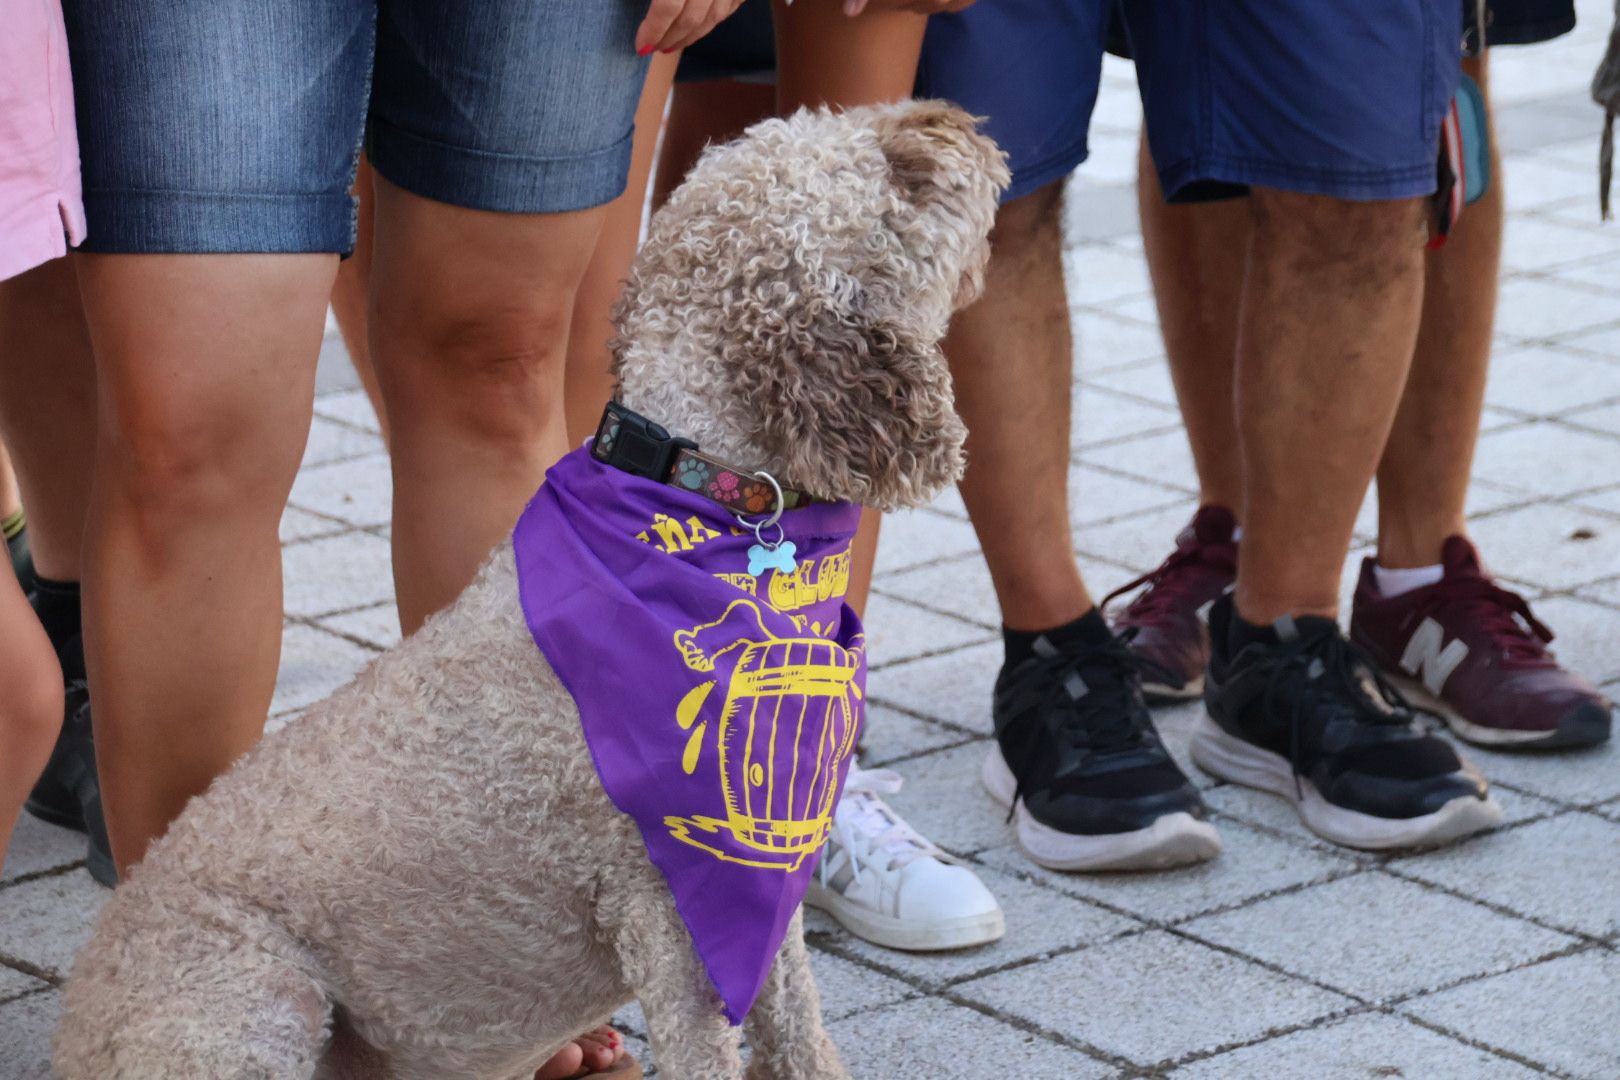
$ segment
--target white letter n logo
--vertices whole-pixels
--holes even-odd
[[[1425,618],[1410,638],[1401,659],[1401,667],[1411,675],[1418,676],[1425,687],[1432,694],[1439,695],[1444,684],[1469,653],[1469,647],[1458,638],[1444,645],[1444,633],[1439,623],[1432,618]]]

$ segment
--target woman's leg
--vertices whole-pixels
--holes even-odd
[[[96,703],[94,719],[111,842],[121,872],[129,868],[193,796],[256,742],[275,686],[282,626],[279,519],[307,438],[324,312],[337,262],[335,255],[78,255],[84,300],[97,360],[98,434],[84,555],[86,653]]]
[[[373,246],[375,206],[374,172],[363,156],[359,161],[353,192],[358,202],[356,242],[353,253],[339,265],[330,300],[330,304],[351,362],[376,415],[384,442],[388,440],[389,428],[375,369],[371,357],[367,321]]]
[[[77,583],[80,577],[80,554],[95,442],[94,360],[82,309],[73,259],[52,261],[0,284],[0,433],[12,455],[23,505],[28,512],[30,540],[36,573],[55,582]]]
[[[778,108],[783,115],[802,106],[828,105],[846,107],[900,100],[911,97],[927,17],[904,12],[870,12],[851,18],[842,14],[841,6],[830,3],[801,3],[790,7],[782,0],[773,0],[776,31]],[[863,613],[871,585],[881,514],[867,510],[854,546],[848,603]]]
[[[677,84],[672,95],[659,153],[653,185],[652,203],[654,210],[662,206],[708,145],[728,141],[756,122],[776,115],[776,90],[772,84],[715,79]]]
[[[652,59],[636,115],[634,144],[626,191],[607,206],[607,216],[576,296],[565,365],[565,407],[569,448],[574,447],[596,432],[604,407],[614,390],[608,345],[613,333],[611,313],[639,244],[643,212],[660,129],[680,55],[660,55]]]

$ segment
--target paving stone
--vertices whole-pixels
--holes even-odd
[[[1156,328],[1093,311],[1080,311],[1071,316],[1071,330],[1077,359],[1076,370],[1085,377],[1113,369],[1140,365],[1149,360],[1162,364],[1165,353],[1162,337]]]
[[[317,416],[313,419],[302,462],[302,467],[316,466],[384,452],[385,448],[381,438],[372,432],[358,430],[354,427]]]
[[[1620,325],[1606,324],[1598,327],[1577,328],[1556,335],[1551,339],[1557,347],[1580,352],[1606,362],[1620,361]]]
[[[1620,743],[1612,740],[1596,748],[1563,754],[1519,754],[1498,752],[1470,746],[1466,753],[1485,776],[1502,784],[1508,784],[1561,804],[1585,805],[1606,801],[1620,794]]]
[[[984,735],[991,734],[991,697],[995,680],[1004,655],[1003,645],[997,641],[940,655],[889,666],[870,673],[868,680],[868,699],[888,703]]]
[[[1620,932],[1620,824],[1596,815],[1575,811],[1502,832],[1478,842],[1391,864],[1401,872],[1498,905],[1550,925],[1603,938]],[[1511,933],[1517,942],[1532,937],[1521,929]]]
[[[979,782],[979,770],[988,748],[988,742],[978,742],[908,760],[898,770],[906,781],[901,793],[888,797],[890,802],[918,831],[951,853],[965,856],[1006,841],[1005,809],[991,799]]]
[[[1089,558],[1098,558],[1133,567],[1141,567],[1144,572],[1157,566],[1174,551],[1178,534],[1185,528],[1198,508],[1196,499],[1183,499],[1162,508],[1076,529],[1073,534],[1074,546]],[[1129,598],[1123,597],[1116,603],[1122,608]]]
[[[1502,172],[1505,200],[1509,215],[1522,211],[1541,208],[1553,204],[1569,204],[1574,208],[1591,205],[1594,192],[1593,177],[1587,172],[1580,172],[1541,160],[1537,155],[1515,155],[1505,162]]]
[[[1168,490],[1174,497],[1196,493],[1197,481],[1190,450],[1183,432],[1173,431],[1109,444],[1085,451],[1082,455],[1082,462],[1114,470]],[[1161,505],[1170,500],[1160,499],[1148,505]],[[1121,508],[1115,510],[1113,516],[1128,510]],[[1146,509],[1147,505],[1133,508]]]
[[[0,960],[0,1003],[11,1001],[26,994],[48,989],[50,984],[14,968],[5,965]],[[0,1011],[0,1023],[3,1023],[6,1013]],[[0,1046],[4,1046],[4,1036],[0,1033]]]
[[[983,946],[937,953],[903,953],[873,945],[842,931],[828,940],[828,947],[856,956],[862,961],[928,987],[937,988],[1026,961],[1101,943],[1139,927],[1137,922],[1016,877],[981,867],[977,868],[983,881],[1002,905],[1008,927],[1002,939]]]
[[[900,758],[907,758],[961,743],[969,736],[928,720],[918,718],[879,704],[868,704],[861,740],[861,764],[869,768],[882,768]]]
[[[1612,402],[1591,407],[1582,408],[1565,414],[1561,417],[1563,423],[1595,431],[1613,436],[1620,436],[1620,403]],[[1582,495],[1579,500],[1586,505],[1592,505],[1589,495]],[[1620,373],[1612,373],[1610,377],[1618,377]]]
[[[4,905],[5,917],[0,920],[0,955],[16,958],[58,977],[65,978],[78,949],[88,940],[94,915],[111,895],[111,891],[97,884],[84,873],[68,873],[36,879],[12,886],[0,893],[0,904]]]
[[[1613,231],[1570,226],[1537,217],[1514,216],[1506,224],[1502,256],[1503,266],[1511,270],[1545,270],[1562,265],[1614,254],[1618,242]],[[1620,317],[1620,308],[1615,308],[1615,317]]]
[[[906,984],[862,965],[817,949],[810,951],[811,963],[820,997],[823,1019],[830,1023],[841,1018],[895,1004],[915,996],[915,991]]]
[[[922,510],[914,510],[885,515],[881,527],[875,570],[877,574],[886,574],[947,558],[978,552],[977,539],[971,525],[961,520]]]
[[[1072,465],[1069,472],[1067,493],[1071,523],[1078,528],[1168,506],[1185,504],[1189,494],[1151,479],[1136,479],[1105,469],[1096,468],[1084,461],[1112,455],[1122,447],[1134,447],[1148,442],[1158,449],[1164,436],[1147,436],[1112,444],[1084,452],[1082,463]],[[1185,442],[1184,436],[1177,430],[1172,436]],[[1138,462],[1143,468],[1152,469],[1151,463]]]
[[[290,546],[283,550],[283,568],[286,612],[292,615],[313,616],[378,604],[394,596],[390,543],[368,533],[356,531]]]
[[[1077,453],[1089,447],[1142,435],[1180,428],[1179,413],[1161,404],[1145,402],[1135,397],[1108,390],[1095,384],[1075,383],[1072,389],[1070,448]]]
[[[1569,948],[1576,939],[1529,925],[1481,906],[1373,871],[1329,882],[1187,923],[1183,928],[1189,933],[1366,1000],[1381,1001],[1447,985],[1469,977],[1507,970]]]
[[[322,395],[315,400],[315,414],[375,433],[380,432],[380,427],[376,414],[369,399],[363,390],[353,389]]]
[[[1492,405],[1522,414],[1550,416],[1585,407],[1620,395],[1620,374],[1612,366],[1588,356],[1548,346],[1537,346],[1523,349],[1501,351],[1492,356],[1486,399]]]
[[[874,582],[874,594],[892,596],[918,605],[945,612],[992,629],[999,626],[999,607],[984,560],[977,552],[891,575]]]
[[[400,630],[397,607],[391,598],[385,602],[337,615],[324,617],[318,620],[321,625],[343,634],[351,635],[382,649],[390,648],[400,642]]]
[[[1529,582],[1550,588],[1565,589],[1613,575],[1620,566],[1620,526],[1610,517],[1567,504],[1548,504],[1512,510],[1471,521],[1471,535],[1494,573],[1514,581]]]
[[[9,841],[3,867],[0,867],[0,885],[20,877],[47,871],[81,861],[86,857],[86,842],[84,834],[45,823],[27,813],[22,813]],[[5,907],[0,901],[0,911]]]
[[[322,536],[326,536],[351,530],[352,526],[345,522],[336,521],[289,506],[284,509],[279,526],[279,540],[285,545]]]
[[[1605,949],[1595,949],[1460,986],[1404,1005],[1404,1011],[1483,1044],[1510,1051],[1578,1077],[1611,1078],[1620,1074],[1620,1012],[1613,990],[1620,982],[1620,954]]]
[[[985,864],[1031,877],[1059,891],[1107,905],[1153,921],[1177,922],[1205,912],[1239,905],[1270,893],[1354,872],[1355,862],[1332,852],[1315,850],[1294,844],[1231,820],[1218,822],[1223,844],[1222,854],[1205,863],[1166,871],[1104,874],[1059,873],[1034,866],[1010,840],[977,856]]]
[[[7,1080],[51,1080],[53,1072],[50,1066],[51,1042],[60,1014],[60,995],[55,992],[30,995],[0,1007],[0,1066]]]
[[[1613,301],[1595,293],[1537,279],[1507,280],[1500,289],[1497,320],[1498,334],[1515,340],[1532,341],[1564,336],[1620,321],[1620,313]]]
[[[1566,494],[1594,486],[1620,474],[1620,440],[1557,424],[1541,422],[1494,432],[1480,438],[1475,460],[1475,473],[1500,485],[1552,496]],[[1585,464],[1582,469],[1570,469],[1568,463],[1579,460]]]
[[[864,621],[869,661],[874,668],[924,655],[952,651],[965,645],[981,643],[994,632],[984,626],[930,611],[898,599],[879,594],[870,597]]]
[[[1151,292],[1152,285],[1146,264],[1140,252],[1127,250],[1104,244],[1092,244],[1070,248],[1064,255],[1065,281],[1069,294],[1090,305],[1103,305],[1112,300],[1138,296]],[[1136,137],[1134,133],[1127,139],[1134,159]]]
[[[1620,620],[1613,609],[1573,597],[1555,596],[1535,601],[1534,608],[1536,616],[1556,633],[1551,648],[1561,664],[1599,684],[1620,675]],[[1610,585],[1598,599],[1614,594],[1614,587]]]
[[[1258,1077],[1310,1077],[1314,1080],[1383,1080],[1400,1077],[1427,1080],[1530,1080],[1542,1074],[1517,1063],[1434,1032],[1405,1019],[1374,1013],[1353,1016],[1315,1028],[1306,1029],[1208,1058],[1172,1071],[1175,1080],[1254,1080]]]
[[[956,993],[1098,1049],[1147,1065],[1254,1039],[1280,1027],[1303,1024],[1353,1006],[1351,1000],[1162,931],[1153,931],[960,985]]]
[[[924,999],[860,1013],[830,1025],[830,1031],[854,1080],[890,1080],[897,1075],[921,1077],[1016,1077],[1020,1080],[1084,1080],[1111,1075],[1116,1070],[1082,1053],[1013,1027],[976,1010],[937,1000]]]
[[[275,693],[270,711],[274,714],[302,708],[321,700],[346,683],[377,654],[346,640],[308,626],[293,624],[284,629],[281,662]]]
[[[380,526],[390,523],[392,484],[389,460],[385,453],[301,470],[292,488],[290,500],[295,506],[315,511],[362,526]]]

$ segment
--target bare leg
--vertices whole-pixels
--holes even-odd
[[[1237,512],[1241,503],[1241,475],[1234,407],[1233,379],[1242,284],[1251,233],[1250,210],[1245,198],[1174,206],[1165,202],[1143,135],[1139,153],[1138,194],[1141,228],[1172,378],[1198,476],[1201,505],[1221,506]]]
[[[330,300],[331,307],[351,361],[377,416],[384,441],[388,439],[389,428],[371,356],[366,316],[369,295],[375,225],[375,205],[374,172],[363,154],[359,161],[353,190],[359,202],[355,249],[350,257],[340,263]]]
[[[1378,561],[1386,568],[1418,567],[1438,563],[1445,538],[1465,532],[1465,505],[1473,456],[1479,430],[1489,363],[1503,228],[1501,165],[1492,137],[1492,174],[1496,179],[1483,197],[1466,209],[1444,247],[1427,255],[1422,323],[1406,389],[1378,470],[1379,530]],[[1464,60],[1464,69],[1485,88],[1485,61]]]
[[[584,277],[577,292],[568,342],[565,381],[565,405],[569,448],[575,447],[595,432],[605,405],[614,391],[608,343],[613,333],[611,315],[639,243],[641,222],[659,131],[680,55],[656,55],[651,62],[636,115],[632,157],[626,191],[606,207],[606,218]]]
[[[575,295],[607,211],[604,207],[564,214],[505,214],[457,208],[415,196],[379,177],[369,336],[392,429],[394,573],[402,627],[407,634],[456,597],[497,542],[508,532],[550,465],[568,450],[562,392],[565,355]]]
[[[36,569],[45,578],[68,583],[80,580],[80,562],[95,443],[95,385],[94,362],[72,259],[58,259],[0,284],[0,432],[12,453],[23,504],[29,513],[30,543]]]
[[[85,632],[103,791],[114,854],[121,871],[136,861],[189,800],[257,741],[272,694],[278,665],[281,632],[281,559],[277,525],[308,434],[322,318],[337,260],[329,255],[77,256],[98,366],[99,430],[85,546]]]
[[[1245,529],[1235,601],[1241,616],[1263,625],[1284,614],[1335,616],[1340,575],[1358,508],[1387,438],[1410,363],[1422,305],[1424,236],[1421,201],[1360,203],[1256,188],[1250,198],[1255,224],[1241,314],[1237,367],[1237,413],[1245,491],[1241,515]]]
[[[905,12],[867,12],[853,19],[843,16],[839,5],[828,3],[803,3],[790,7],[781,0],[773,0],[777,56],[777,106],[783,115],[803,106],[830,105],[848,107],[910,98],[926,23],[925,17]],[[881,516],[874,512],[865,512],[854,546],[848,603],[858,612],[863,612],[870,588]]]
[[[1002,206],[992,238],[992,255],[982,299],[956,316],[944,345],[957,386],[958,408],[968,427],[968,468],[960,488],[981,542],[1002,611],[1003,622],[1012,629],[1043,630],[1073,621],[1092,607],[1071,548],[1067,489],[1072,351],[1061,257],[1061,183],[1054,183]],[[1016,486],[1005,481],[1011,474],[1022,478]]]

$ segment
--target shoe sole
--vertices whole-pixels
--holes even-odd
[[[82,809],[69,812],[49,803],[31,798],[24,805],[24,809],[33,817],[49,824],[82,833],[87,831]]]
[[[1178,702],[1202,697],[1205,676],[1199,674],[1178,688],[1165,683],[1143,682],[1142,687],[1143,698],[1151,703]]]
[[[1411,700],[1441,716],[1451,731],[1466,742],[1491,749],[1550,750],[1586,748],[1603,744],[1609,740],[1611,723],[1609,710],[1582,705],[1563,718],[1558,728],[1546,731],[1528,731],[1488,727],[1471,722],[1420,682],[1405,675],[1386,671],[1386,676]]]
[[[1165,869],[1207,861],[1220,854],[1223,845],[1215,826],[1184,811],[1162,816],[1148,827],[1124,833],[1090,835],[1066,833],[1039,822],[1019,803],[1015,810],[1016,836],[1020,849],[1035,863],[1048,869],[1063,871],[1116,871]],[[1005,807],[1013,806],[1018,784],[997,747],[993,747],[981,767],[981,782],[992,798]]]
[[[1342,846],[1371,851],[1439,846],[1493,827],[1501,822],[1502,810],[1492,797],[1459,796],[1430,814],[1412,818],[1382,818],[1335,805],[1324,799],[1308,779],[1296,776],[1288,760],[1228,734],[1206,715],[1198,720],[1192,739],[1192,758],[1199,767],[1215,777],[1282,797],[1292,802],[1303,823],[1315,834]]]
[[[1000,939],[1005,933],[1004,913],[998,908],[981,914],[921,923],[872,911],[848,900],[840,894],[812,879],[805,897],[806,904],[829,914],[850,932],[868,942],[892,949],[909,952],[931,952],[952,950],[986,944]]]

